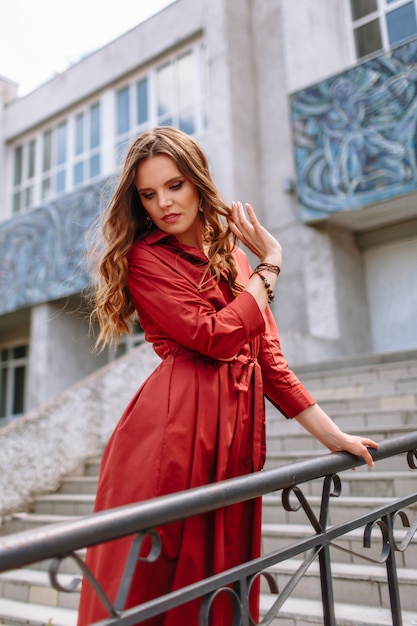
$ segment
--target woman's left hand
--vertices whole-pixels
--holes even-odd
[[[339,428],[323,410],[319,405],[315,404],[310,406],[294,418],[312,435],[332,452],[336,452],[345,451],[356,456],[362,457],[369,466],[374,467],[374,462],[368,448],[378,449],[379,444],[370,438],[348,434],[340,430]]]
[[[268,262],[280,267],[282,263],[282,248],[278,241],[273,237],[271,233],[260,224],[257,218],[254,210],[250,204],[245,204],[247,215],[245,213],[242,203],[238,202],[232,202],[230,214],[227,219],[229,227],[232,233],[253,253],[263,262]]]
[[[362,457],[369,466],[374,467],[374,462],[368,448],[372,448],[375,449],[379,447],[376,442],[369,438],[354,435],[350,435],[343,432],[337,445],[328,446],[332,452],[343,451],[349,452],[351,454],[357,456]]]

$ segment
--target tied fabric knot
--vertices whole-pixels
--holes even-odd
[[[265,416],[263,386],[262,375],[260,366],[256,358],[242,354],[241,353],[230,365],[234,381],[234,387],[236,391],[247,392],[253,380],[253,383],[253,452],[253,465],[254,471],[259,471],[263,467],[266,453],[265,432]]]
[[[256,360],[255,358],[243,355],[239,355],[232,363],[232,369],[234,376],[234,386],[236,390],[241,391],[248,391],[249,386],[251,382],[255,366]]]

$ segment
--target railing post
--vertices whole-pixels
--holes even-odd
[[[331,569],[330,550],[328,545],[324,545],[319,553],[320,578],[323,612],[323,622],[324,626],[336,626],[336,621],[334,607],[334,600],[332,580]]]
[[[325,543],[322,547],[319,553],[319,560],[321,589],[323,613],[323,622],[324,626],[336,626],[336,622],[334,606],[334,598],[331,569],[330,548],[329,544]],[[339,495],[341,491],[341,484],[339,476],[336,474],[326,476],[323,485],[322,499],[321,504],[319,520],[319,525],[323,532],[326,530],[328,521],[330,498],[334,495]],[[332,492],[332,485],[334,489]]]
[[[386,562],[387,577],[393,626],[403,626],[401,610],[401,602],[399,592],[395,551],[393,520],[395,513],[391,513],[382,518],[383,523],[387,525],[389,540],[389,544],[390,548]]]

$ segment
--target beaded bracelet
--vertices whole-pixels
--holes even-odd
[[[278,266],[267,263],[261,263],[254,269],[254,273],[260,270],[268,270],[272,272],[278,276],[280,273],[280,267]]]
[[[270,284],[264,275],[256,268],[252,274],[251,277],[256,274],[261,278],[267,291],[268,298],[268,302],[269,304],[273,302],[274,300],[274,296],[273,291],[271,288]]]

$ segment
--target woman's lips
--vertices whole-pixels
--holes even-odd
[[[180,214],[179,214],[172,213],[167,215],[162,218],[163,221],[168,224],[176,222],[180,217]]]

